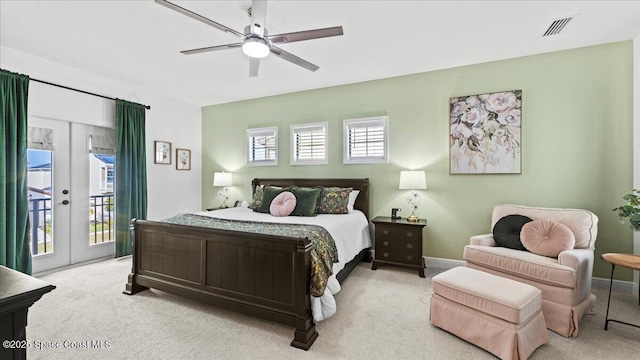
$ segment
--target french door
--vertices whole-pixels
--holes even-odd
[[[113,130],[93,126],[31,116],[29,120],[28,183],[29,193],[30,240],[33,263],[33,274],[98,258],[113,256],[115,249],[115,230],[114,173],[115,157],[110,149],[91,151],[91,138],[107,138],[112,135]]]

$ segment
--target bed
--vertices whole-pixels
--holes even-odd
[[[208,303],[242,313],[295,327],[294,338],[290,345],[307,351],[318,337],[311,307],[311,251],[313,246],[307,237],[291,237],[200,227],[133,219],[131,225],[133,240],[132,272],[129,276],[124,293],[130,295],[152,288]],[[366,220],[369,216],[369,179],[273,179],[257,178],[252,181],[253,190],[260,185],[313,187],[317,186],[334,187],[349,187],[360,191],[353,207],[364,214]],[[344,267],[335,276],[341,284],[360,261],[369,261],[369,246],[358,252],[353,259],[342,259]]]

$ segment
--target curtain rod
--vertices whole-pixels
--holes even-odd
[[[78,92],[103,98],[116,101],[118,99],[114,98],[94,93],[78,89],[65,86],[33,78],[30,78],[30,81],[40,82],[41,83],[58,87]],[[145,107],[147,109],[152,108],[148,105],[139,104]]]

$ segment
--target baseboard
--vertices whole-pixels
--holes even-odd
[[[39,277],[60,271],[67,270],[73,268],[90,264],[97,262],[104,261],[109,259],[113,259],[114,258],[113,254],[108,256],[94,259],[73,264],[47,270],[32,274],[33,277]]]
[[[464,260],[457,260],[441,258],[423,256],[425,267],[432,268],[449,269],[460,266],[464,266]]]
[[[612,286],[612,291],[623,293],[638,295],[638,285],[632,282],[628,281],[615,280],[614,278]],[[592,288],[606,290],[608,290],[610,285],[610,279],[600,278],[594,277],[592,280]]]
[[[450,269],[459,266],[464,266],[464,260],[457,260],[441,258],[423,256],[425,267],[429,268]],[[612,291],[623,293],[632,294],[638,297],[638,285],[633,282],[629,281],[613,280]],[[594,277],[592,280],[592,288],[599,289],[608,290],[610,285],[610,280],[607,278],[602,278]]]

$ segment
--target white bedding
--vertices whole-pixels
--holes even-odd
[[[340,291],[340,285],[335,276],[340,270],[362,250],[371,246],[371,242],[368,219],[361,211],[355,210],[347,214],[334,215],[322,214],[311,217],[300,217],[296,216],[278,217],[263,213],[258,213],[244,207],[231,208],[199,213],[201,215],[222,219],[295,224],[304,224],[319,225],[325,228],[334,239],[338,253],[339,262],[333,264],[333,275],[329,278],[327,288],[321,297],[311,297],[311,304],[314,320],[318,322],[332,316],[337,309],[333,295]]]

